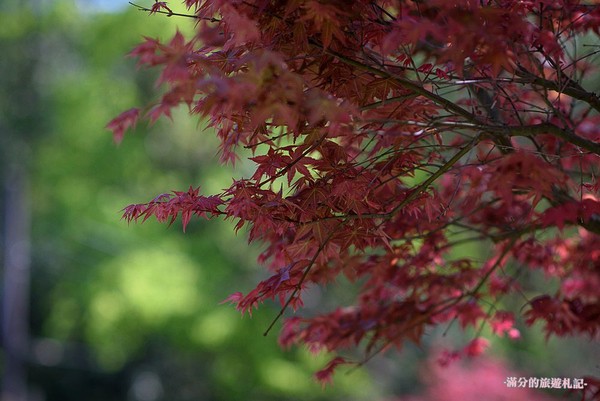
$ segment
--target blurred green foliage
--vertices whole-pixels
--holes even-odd
[[[84,2],[59,1],[32,11],[26,5],[3,12],[0,33],[4,55],[14,51],[13,69],[25,61],[16,55],[25,43],[33,48],[31,72],[26,73],[39,102],[26,105],[29,114],[22,121],[38,121],[35,134],[25,138],[28,151],[29,167],[32,185],[33,251],[31,302],[32,353],[29,372],[30,389],[47,400],[211,400],[360,399],[376,392],[363,370],[341,377],[334,388],[323,390],[310,376],[328,361],[325,355],[315,357],[303,350],[281,351],[276,340],[276,332],[265,338],[261,334],[277,313],[277,305],[267,306],[251,319],[220,302],[234,291],[251,289],[264,275],[255,265],[256,249],[249,249],[243,235],[235,236],[230,222],[192,222],[184,236],[178,221],[170,228],[153,222],[129,226],[120,219],[120,210],[128,204],[148,200],[160,193],[200,185],[208,192],[220,190],[229,184],[231,173],[219,167],[212,133],[203,129],[200,122],[186,118],[184,109],[176,118],[177,125],[162,121],[151,127],[141,126],[117,147],[104,125],[123,110],[157,98],[160,91],[153,87],[156,71],[137,70],[133,59],[124,57],[145,35],[167,39],[178,29],[190,31],[194,21],[158,16],[150,17],[131,7],[112,13],[86,10]],[[2,96],[3,108],[22,88],[16,80],[10,96]],[[18,134],[3,141],[12,142],[32,128],[12,125]]]
[[[173,122],[162,121],[151,127],[141,125],[117,147],[103,126],[122,111],[158,98],[160,90],[152,86],[158,72],[136,69],[134,60],[125,56],[145,35],[167,39],[178,29],[190,32],[194,22],[182,18],[150,17],[130,6],[112,13],[88,9],[85,2],[52,1],[34,10],[23,5],[0,10],[0,53],[3,57],[0,79],[6,90],[0,96],[3,118],[0,122],[3,159],[23,159],[30,171],[33,221],[31,312],[32,353],[29,370],[30,389],[47,401],[92,400],[331,400],[376,399],[390,392],[403,393],[415,390],[416,368],[430,346],[443,337],[451,344],[460,337],[455,324],[444,332],[428,334],[422,348],[407,346],[399,359],[388,355],[370,363],[373,378],[364,368],[336,376],[334,387],[323,390],[310,376],[327,362],[327,355],[314,356],[304,349],[280,350],[275,331],[266,338],[261,335],[278,312],[278,304],[266,305],[250,319],[220,302],[234,291],[248,291],[267,274],[254,264],[258,250],[247,245],[243,233],[235,236],[232,222],[193,220],[184,236],[178,222],[169,228],[151,221],[131,226],[120,220],[120,210],[128,204],[146,201],[158,194],[200,185],[207,194],[228,186],[232,175],[248,175],[248,167],[241,163],[233,170],[219,166],[214,135],[199,121],[187,118],[186,110],[180,110]],[[560,369],[584,361],[582,375],[594,368],[587,342],[555,346],[551,353],[538,330],[517,343],[495,339],[500,353],[537,375],[557,373]],[[306,300],[309,311],[320,298],[327,309],[352,300],[352,292],[344,286],[314,291]],[[466,245],[463,251],[472,255],[482,252],[481,245]],[[506,300],[506,306],[519,308],[523,300]]]

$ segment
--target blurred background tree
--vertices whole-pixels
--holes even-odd
[[[251,289],[264,275],[255,265],[257,251],[248,247],[243,235],[235,236],[228,221],[192,222],[186,233],[154,223],[128,226],[120,219],[120,209],[154,194],[195,184],[212,194],[228,185],[232,174],[218,165],[213,134],[202,130],[202,122],[176,115],[177,126],[163,120],[151,127],[141,127],[116,148],[104,125],[123,110],[156,97],[153,71],[136,70],[134,60],[123,57],[144,35],[168,39],[176,29],[191,30],[193,22],[180,18],[150,17],[120,1],[3,1],[0,7],[0,154],[0,170],[4,193],[2,198],[3,318],[3,401],[44,400],[266,400],[363,400],[416,391],[417,361],[425,358],[428,346],[406,349],[401,356],[387,355],[369,363],[369,369],[336,376],[335,386],[324,390],[310,377],[328,358],[302,350],[281,351],[274,335],[265,338],[261,335],[279,309],[264,308],[251,319],[241,319],[237,310],[218,303],[234,291]],[[597,345],[579,342],[555,344],[550,354],[540,333],[502,347],[507,358],[536,375],[558,375],[565,366],[580,365],[581,375],[590,373],[599,359]],[[351,299],[345,288],[333,290],[315,289],[312,298],[327,296]],[[426,340],[434,344],[442,333],[432,333]],[[444,338],[453,338],[458,330],[451,326]]]
[[[143,130],[116,148],[104,126],[118,111],[153,96],[152,72],[135,70],[135,61],[124,56],[144,35],[166,37],[177,29],[192,29],[189,21],[150,18],[127,5],[108,2],[4,2],[0,8],[1,85],[1,121],[3,200],[4,262],[15,260],[14,243],[29,244],[17,258],[18,277],[12,279],[5,264],[3,303],[15,322],[4,326],[3,357],[4,397],[22,400],[227,400],[344,399],[361,398],[374,391],[363,371],[351,376],[334,388],[323,391],[310,375],[325,361],[301,351],[283,352],[273,337],[264,338],[261,333],[276,312],[259,314],[252,319],[241,319],[237,310],[218,303],[247,280],[249,288],[260,273],[242,235],[237,238],[227,224],[195,223],[184,236],[179,230],[152,224],[128,227],[120,218],[121,208],[156,191],[164,192],[194,181],[214,190],[224,187],[230,176],[217,166],[210,135],[197,136],[197,120],[172,127],[167,121]],[[16,298],[7,291],[15,282],[30,283],[17,288]],[[22,297],[18,310],[10,301]],[[17,355],[11,358],[11,338]]]

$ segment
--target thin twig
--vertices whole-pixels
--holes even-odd
[[[275,324],[281,317],[284,313],[287,308],[296,295],[300,290],[305,280],[315,263],[317,258],[325,247],[333,235],[333,234],[337,232],[342,223],[341,221],[329,234],[320,245],[306,268],[300,280],[296,285],[294,290],[288,298],[286,302],[282,307],[276,316],[272,321],[263,334],[263,336],[267,336]]]
[[[152,12],[153,13],[163,14],[169,17],[174,16],[190,18],[202,20],[206,20],[212,22],[218,22],[221,20],[211,17],[212,18],[204,17],[200,17],[196,15],[191,14],[175,13],[177,12],[158,10],[153,10],[143,6],[136,4],[132,2],[127,2],[131,5],[135,7],[140,11]]]

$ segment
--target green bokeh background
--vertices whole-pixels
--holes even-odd
[[[151,17],[127,5],[104,2],[103,8],[86,1],[5,2],[0,7],[0,45],[3,91],[0,97],[2,109],[2,173],[15,168],[25,171],[31,215],[30,353],[26,360],[29,396],[45,400],[212,400],[361,399],[377,392],[364,371],[341,376],[336,387],[323,390],[311,375],[328,361],[327,355],[313,356],[303,349],[280,350],[276,332],[265,338],[262,333],[277,313],[277,305],[269,305],[251,318],[220,302],[233,292],[250,290],[266,274],[255,264],[258,249],[249,247],[243,234],[235,235],[231,222],[192,222],[183,235],[179,221],[169,228],[154,222],[130,226],[119,218],[123,206],[148,200],[158,194],[200,185],[205,192],[219,191],[230,183],[232,174],[245,174],[243,163],[234,169],[220,167],[212,131],[203,129],[201,121],[188,118],[184,110],[177,111],[174,124],[167,120],[150,127],[142,125],[117,147],[104,125],[125,109],[158,100],[161,89],[153,87],[157,72],[137,69],[134,60],[125,56],[145,35],[166,40],[177,30],[190,32],[193,22],[182,18]]]
[[[274,332],[265,338],[261,335],[277,313],[278,304],[267,304],[251,318],[220,302],[235,291],[248,291],[267,274],[255,262],[259,249],[247,245],[243,232],[236,236],[231,221],[193,221],[183,235],[179,222],[169,228],[154,222],[129,226],[119,218],[121,209],[128,204],[146,201],[160,193],[200,185],[206,194],[222,190],[231,182],[231,177],[247,175],[250,167],[241,162],[234,168],[219,166],[214,135],[199,120],[189,118],[184,110],[176,111],[173,123],[165,119],[150,127],[142,124],[117,147],[104,125],[121,111],[159,99],[160,90],[153,86],[157,71],[137,70],[133,59],[124,57],[145,35],[167,39],[178,29],[189,33],[194,23],[183,18],[150,17],[123,2],[53,1],[6,1],[0,4],[0,111],[1,180],[14,168],[24,172],[31,220],[31,273],[28,317],[29,349],[26,361],[29,399],[50,401],[89,400],[263,400],[373,400],[418,390],[416,369],[427,354],[428,345],[441,340],[465,345],[455,326],[427,334],[422,347],[407,346],[400,355],[393,353],[377,358],[361,369],[336,375],[335,386],[322,389],[311,376],[329,360],[327,355],[313,355],[302,349],[281,350]],[[597,344],[582,339],[547,345],[537,328],[517,343],[494,339],[496,352],[522,369],[538,374],[593,375],[595,357],[599,355]],[[341,283],[341,288],[313,289],[306,302],[309,313],[352,301],[352,286]],[[456,254],[484,255],[487,244],[465,246]],[[544,278],[533,277],[536,284]]]

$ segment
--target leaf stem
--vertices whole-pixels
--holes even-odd
[[[267,328],[263,334],[263,336],[267,336],[275,324],[281,317],[284,313],[287,308],[296,295],[300,290],[302,285],[315,263],[317,258],[331,238],[333,234],[337,232],[339,227],[343,224],[340,221],[332,231],[329,234],[321,244],[310,261],[303,274],[301,278],[289,297],[278,313]]]

